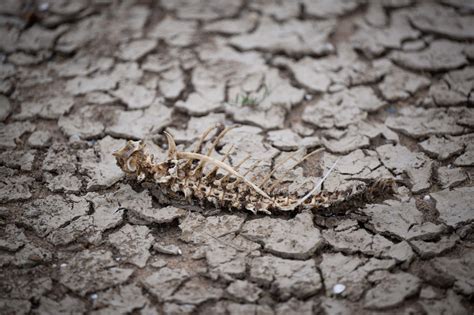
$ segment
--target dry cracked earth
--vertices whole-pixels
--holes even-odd
[[[90,0],[1,1],[0,7],[0,266],[0,314],[124,314],[407,314],[472,314],[474,310],[474,188],[472,180],[474,157],[474,2],[461,0],[420,1],[404,0],[195,1],[189,0],[134,1]],[[312,149],[325,148],[302,166],[274,174],[290,192],[305,193],[340,158],[336,168],[323,185],[326,191],[346,189],[368,178],[397,178],[398,192],[387,199],[341,211],[336,209],[265,216],[222,210],[179,207],[158,202],[145,190],[126,179],[111,154],[129,139],[146,139],[159,158],[165,155],[164,129],[172,133],[182,149],[189,149],[203,130],[217,123],[240,126],[224,137],[215,157],[235,146],[228,163],[234,165],[250,152],[253,156],[240,169],[245,172],[256,159],[263,162],[247,175],[255,182],[292,152],[297,152],[284,168]]]

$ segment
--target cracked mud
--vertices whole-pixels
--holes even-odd
[[[474,7],[470,1],[360,0],[224,0],[197,1],[189,0],[134,1],[88,0],[26,1],[4,0],[0,9],[0,314],[363,314],[472,314],[474,310],[474,49]],[[144,139],[158,161],[166,157],[165,130],[173,134],[180,150],[192,150],[201,133],[213,124],[240,125],[224,137],[214,156],[220,159],[233,146],[227,162],[234,167],[250,153],[250,157],[239,169],[257,184],[277,163],[285,162],[273,177],[282,181],[276,189],[304,195],[339,158],[336,168],[322,187],[329,191],[351,189],[369,179],[395,178],[399,187],[392,197],[342,209],[334,208],[288,214],[262,215],[172,204],[127,180],[111,154],[129,140]],[[321,152],[293,168],[296,161],[307,153],[321,148]]]

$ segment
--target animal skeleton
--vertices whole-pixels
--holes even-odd
[[[190,152],[179,151],[171,134],[165,132],[168,144],[167,160],[160,163],[154,163],[154,156],[146,152],[144,141],[128,141],[124,147],[114,153],[118,166],[131,177],[146,187],[161,200],[171,200],[204,206],[211,204],[216,208],[237,209],[244,209],[254,213],[261,212],[269,214],[273,211],[292,211],[300,209],[321,209],[344,203],[348,203],[359,200],[366,201],[372,200],[376,196],[392,193],[396,184],[393,179],[371,180],[353,191],[337,191],[333,192],[323,191],[315,193],[334,168],[335,163],[330,170],[311,191],[301,198],[293,194],[285,195],[281,192],[274,192],[274,188],[280,184],[280,180],[271,181],[271,177],[275,172],[286,160],[275,167],[258,185],[247,178],[245,174],[240,174],[238,170],[248,157],[233,167],[225,163],[232,149],[228,150],[220,161],[210,156],[220,141],[233,127],[228,127],[219,132],[206,154],[201,153],[202,146],[210,132],[218,126],[214,126],[206,130],[200,138],[194,151]],[[301,159],[295,166],[299,164],[319,150],[310,153]],[[213,166],[210,172],[204,173],[206,163]],[[225,172],[225,175],[218,173],[219,169]]]

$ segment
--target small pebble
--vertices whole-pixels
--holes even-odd
[[[182,251],[181,250],[178,246],[174,245],[169,245],[165,246],[157,243],[153,245],[153,249],[160,253],[171,255],[182,255]]]
[[[45,2],[41,3],[38,7],[38,10],[42,12],[45,11],[47,11],[49,8],[49,4],[50,3]]]
[[[428,195],[427,195],[423,197],[423,200],[428,201],[432,198]]]
[[[333,290],[332,290],[334,294],[340,294],[345,291],[346,287],[345,285],[341,284],[336,284],[333,286]]]
[[[335,49],[334,48],[333,44],[329,43],[327,43],[323,45],[324,49],[331,51]]]
[[[304,99],[308,101],[312,99],[312,95],[308,94],[306,94],[304,98],[306,98]]]
[[[49,145],[51,141],[51,133],[48,131],[41,130],[37,130],[31,134],[27,141],[28,145],[35,148],[40,148],[45,147]]]
[[[95,293],[94,293],[90,295],[90,297],[92,300],[96,300],[98,297],[99,296]]]
[[[68,265],[65,263],[63,263],[59,266],[62,268],[66,267]]]
[[[79,142],[81,140],[79,135],[77,134],[73,134],[75,135],[71,135],[69,139],[69,142]]]

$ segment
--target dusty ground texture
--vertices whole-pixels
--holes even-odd
[[[474,283],[474,190],[472,181],[474,157],[474,7],[472,2],[459,0],[419,1],[403,0],[195,1],[188,0],[134,1],[84,0],[26,1],[4,0],[0,6],[0,203],[0,314],[16,313],[173,314],[372,314],[384,311],[393,314],[473,314]],[[290,152],[300,150],[285,166],[308,151],[325,148],[302,166],[273,176],[285,179],[283,189],[304,193],[341,156],[338,166],[325,184],[327,191],[345,188],[366,178],[396,177],[401,185],[393,198],[351,209],[295,213],[291,215],[256,216],[251,213],[179,208],[172,204],[161,204],[148,193],[124,179],[111,154],[129,139],[144,139],[155,146],[156,156],[164,156],[163,130],[171,131],[182,148],[189,148],[203,130],[216,123],[241,125],[225,137],[215,156],[235,145],[229,161],[234,165],[249,152],[253,157],[242,166],[243,172],[258,158],[264,162],[248,175],[257,181]]]

